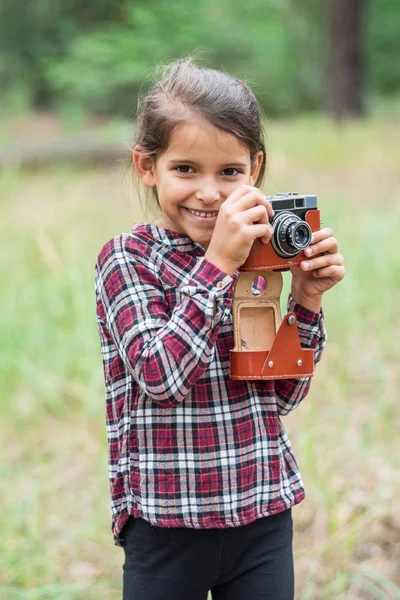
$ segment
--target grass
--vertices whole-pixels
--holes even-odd
[[[0,597],[6,600],[45,600],[56,597],[62,600],[116,599],[120,597],[122,552],[112,545],[109,520],[103,385],[100,349],[94,313],[93,269],[97,253],[106,240],[143,218],[135,196],[126,197],[122,172],[118,168],[83,170],[71,166],[36,172],[9,171],[0,173],[0,279],[0,322],[3,343],[0,352],[0,396],[2,451],[0,463],[2,509],[0,516]],[[298,600],[393,599],[400,597],[399,455],[398,434],[400,423],[399,382],[400,266],[396,244],[400,229],[398,121],[379,119],[336,127],[323,118],[305,118],[268,124],[269,165],[265,192],[296,190],[318,194],[324,224],[333,228],[347,262],[346,280],[327,294],[324,304],[329,334],[329,343],[307,399],[285,421],[305,482],[308,498],[294,510],[297,593]]]

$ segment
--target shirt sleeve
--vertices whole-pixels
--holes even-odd
[[[300,342],[303,348],[310,348],[314,349],[314,368],[321,359],[323,350],[326,344],[327,336],[324,320],[324,314],[322,310],[318,313],[309,310],[296,303],[291,295],[289,295],[287,310],[289,312],[295,312],[297,317],[297,324]],[[284,415],[295,409],[306,396],[309,390],[311,381],[311,377],[296,379],[284,379],[275,381],[275,390],[278,409],[279,414]]]
[[[200,257],[194,269],[184,277],[178,290],[180,300],[172,311],[165,296],[165,292],[155,267],[150,260],[137,254],[132,237],[123,234],[106,244],[99,256],[96,266],[96,295],[98,319],[103,320],[126,367],[146,394],[155,401],[170,407],[183,401],[193,386],[205,371],[213,357],[220,324],[229,316],[232,300],[233,277],[221,271],[204,257]]]

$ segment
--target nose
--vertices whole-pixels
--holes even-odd
[[[221,198],[221,195],[219,191],[215,189],[211,188],[203,188],[202,190],[198,190],[195,194],[195,197],[200,200],[201,200],[206,204],[211,204],[217,201]]]

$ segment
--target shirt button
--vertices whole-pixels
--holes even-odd
[[[217,282],[216,283],[216,288],[217,286],[220,290],[221,289],[225,286],[224,285],[223,281],[219,281]]]

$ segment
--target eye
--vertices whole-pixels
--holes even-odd
[[[193,172],[193,168],[188,165],[178,165],[175,169],[178,173],[187,174]]]
[[[222,171],[222,173],[223,175],[228,176],[235,176],[241,173],[242,171],[239,170],[234,168],[227,168]]]

